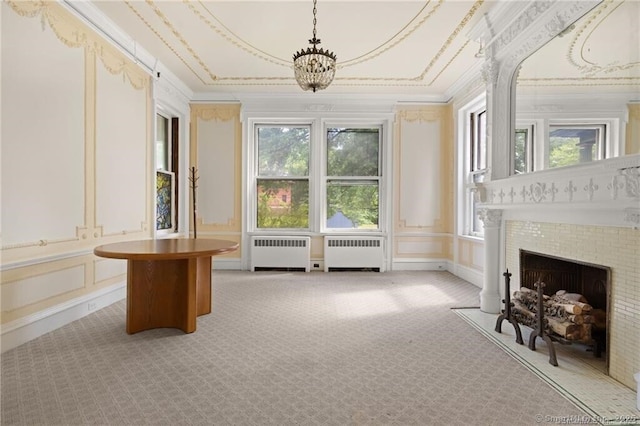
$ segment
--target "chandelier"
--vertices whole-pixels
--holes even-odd
[[[327,88],[333,80],[336,69],[336,55],[328,50],[318,49],[317,46],[321,43],[320,39],[316,38],[316,25],[317,21],[316,16],[317,10],[316,6],[317,0],[313,0],[313,38],[308,41],[312,46],[305,50],[303,49],[293,55],[294,71],[296,80],[302,89],[306,91],[311,90],[314,92]]]

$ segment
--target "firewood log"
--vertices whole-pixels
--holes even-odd
[[[516,311],[522,314],[523,315],[535,320],[536,316],[535,313],[530,310],[524,305],[517,300],[513,300],[512,303],[512,311]]]
[[[547,313],[553,316],[564,316],[563,313],[578,315],[582,313],[583,307],[577,304],[582,302],[576,302],[565,300],[557,300],[553,298],[546,297],[543,301],[544,306]],[[520,290],[514,292],[513,299],[521,301],[531,309],[535,311],[537,308],[537,293],[528,289],[524,291]]]
[[[547,319],[548,327],[560,336],[568,339],[577,334],[581,334],[581,328],[580,326],[569,321],[564,321],[557,318],[549,317]]]
[[[573,304],[567,303],[553,303],[552,306],[556,306],[563,309],[565,311],[570,314],[577,315],[578,315],[582,314],[582,307]]]
[[[583,311],[581,312],[588,312],[592,310],[592,306],[587,303],[572,300],[564,298],[565,297],[555,295],[552,299],[556,302],[562,304],[569,304],[577,306]]]
[[[565,290],[557,290],[556,295],[560,296],[569,300],[572,300],[585,303],[588,303],[587,299],[581,294],[575,293],[569,293]]]
[[[567,318],[567,320],[575,324],[580,325],[584,324],[585,322],[585,316],[581,315],[569,315]]]

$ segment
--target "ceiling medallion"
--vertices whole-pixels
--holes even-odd
[[[316,47],[321,43],[320,39],[316,38],[316,25],[317,21],[316,16],[317,10],[316,6],[317,0],[313,0],[313,38],[308,41],[312,46],[305,50],[303,49],[293,55],[293,63],[295,76],[296,80],[302,89],[306,91],[311,90],[315,92],[326,88],[330,85],[334,78],[336,69],[336,55],[332,52]]]

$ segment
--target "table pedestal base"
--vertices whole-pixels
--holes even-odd
[[[127,333],[131,334],[154,328],[177,328],[182,330],[186,333],[193,333],[196,329],[196,322],[197,316],[211,313],[211,256],[204,256],[195,258],[164,260],[128,260],[127,310],[126,329]]]

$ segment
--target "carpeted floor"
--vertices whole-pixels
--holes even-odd
[[[594,356],[592,349],[585,345],[563,345],[556,342],[554,346],[557,355],[558,367],[549,363],[549,346],[541,339],[537,337],[534,352],[527,347],[532,328],[520,326],[523,339],[523,345],[515,343],[515,329],[506,321],[502,321],[501,334],[494,331],[499,315],[482,312],[478,309],[454,309],[453,311],[495,344],[587,413],[589,417],[571,423],[593,423],[596,419],[600,424],[628,426],[626,425],[640,425],[640,412],[637,407],[637,397],[636,392],[609,376],[607,372],[606,352],[599,358]]]
[[[579,409],[451,311],[452,307],[478,305],[478,288],[446,272],[395,272],[379,273],[349,272],[311,273],[214,271],[213,313],[198,318],[197,332],[188,335],[173,329],[156,329],[132,335],[125,334],[125,304],[124,300],[1,355],[2,425],[396,425],[530,425],[544,423],[546,419],[586,415]]]

